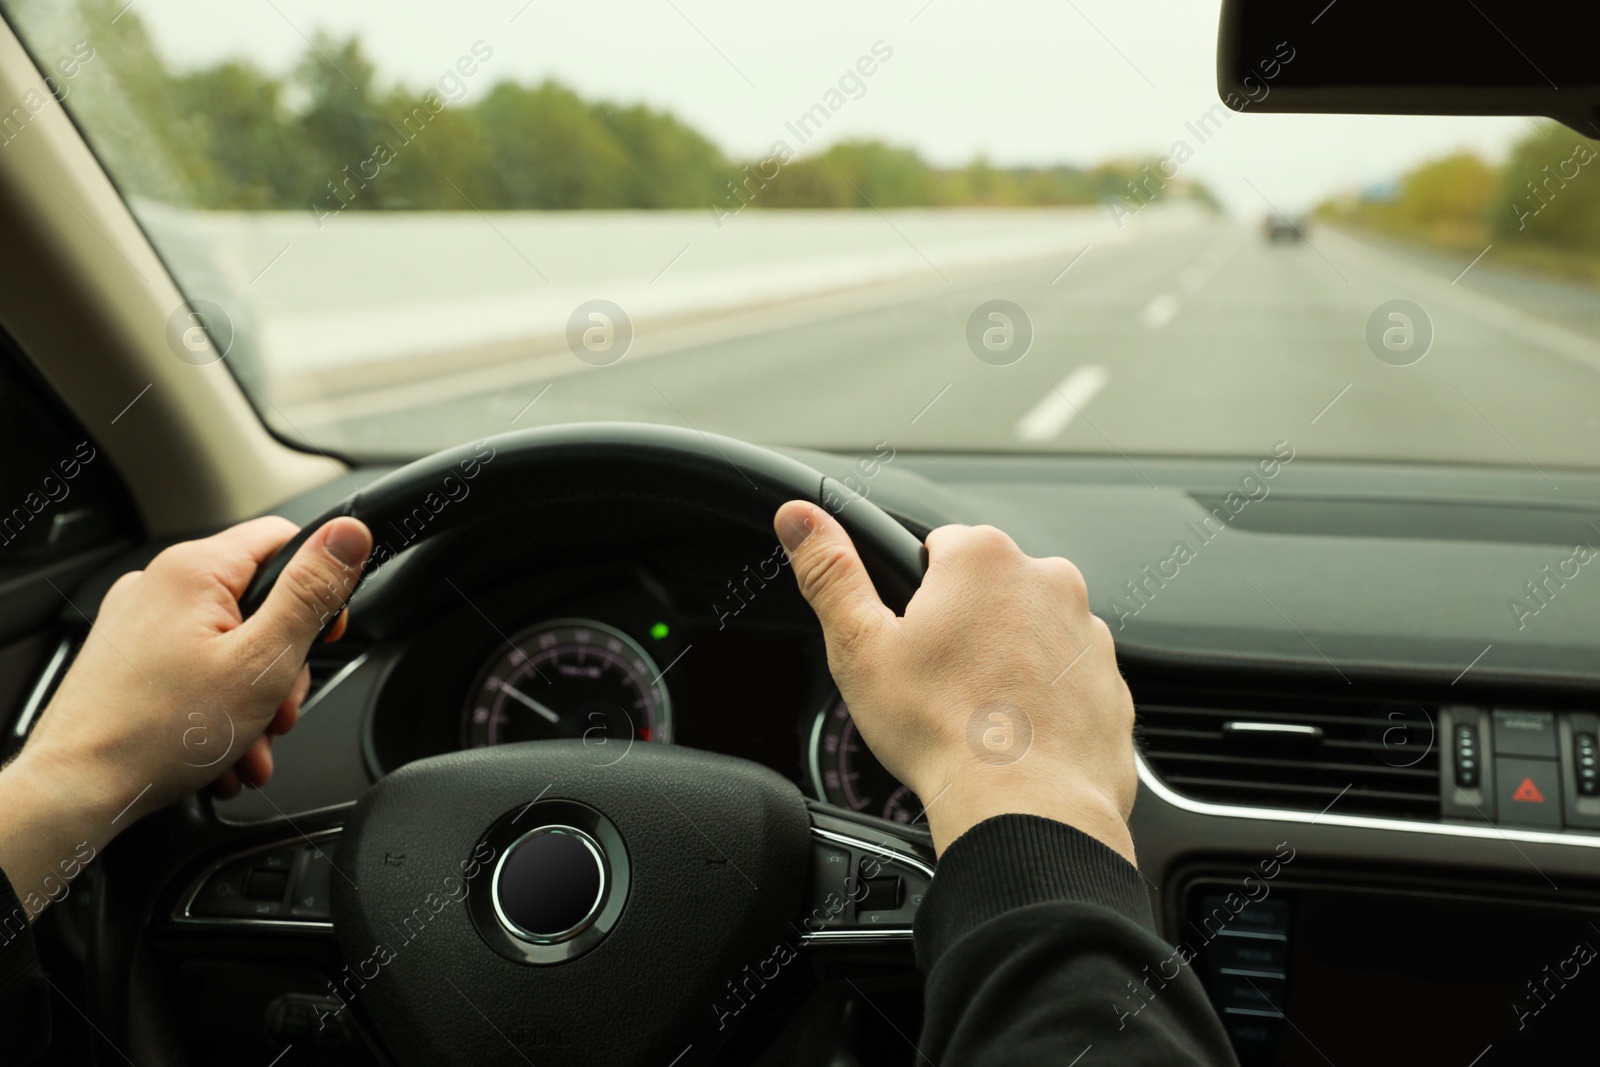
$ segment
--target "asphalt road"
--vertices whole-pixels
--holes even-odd
[[[313,434],[354,452],[420,452],[511,428],[584,419],[644,419],[775,443],[868,449],[884,440],[897,449],[1051,451],[1144,455],[1201,454],[1263,457],[1281,440],[1310,457],[1498,464],[1537,468],[1556,486],[1562,467],[1590,467],[1600,458],[1600,291],[1498,269],[1492,251],[1472,266],[1435,254],[1416,254],[1316,228],[1305,242],[1269,244],[1254,226],[1218,221],[1064,258],[939,279],[933,270],[913,284],[814,301],[636,339],[624,359],[598,368],[572,360],[553,373],[442,400],[423,389],[377,404],[349,403],[329,409],[340,421]],[[1021,308],[1034,336],[1025,356],[1001,366],[1017,349],[978,357],[966,338],[975,309],[999,299]],[[1419,306],[1411,348],[1376,355],[1367,338],[1369,318],[1392,299]],[[1416,359],[1428,323],[1434,336],[1424,355]]]

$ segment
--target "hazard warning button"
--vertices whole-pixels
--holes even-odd
[[[1536,803],[1545,803],[1545,797],[1531,777],[1524,777],[1522,781],[1514,791],[1512,797],[1512,801]]]
[[[1502,757],[1496,760],[1495,773],[1498,795],[1498,820],[1501,824],[1546,828],[1560,828],[1562,823],[1559,763],[1552,760],[1512,758]]]

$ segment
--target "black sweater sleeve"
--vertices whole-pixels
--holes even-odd
[[[1187,959],[1157,937],[1148,899],[1138,870],[1107,846],[1065,824],[1031,815],[1004,815],[983,821],[947,847],[914,924],[917,959],[926,976],[925,1020],[918,1051],[940,1067],[1049,1065],[1067,1067],[1093,1047],[1085,1063],[1134,1065],[1232,1065],[1236,1062],[1220,1023]]]
[[[5,1050],[5,1060],[9,1063],[27,1063],[42,1055],[50,1043],[52,1026],[48,983],[38,962],[31,924],[7,877],[0,871],[0,1044]]]

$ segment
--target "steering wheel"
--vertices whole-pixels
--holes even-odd
[[[332,890],[332,928],[344,967],[330,986],[397,1063],[430,1065],[694,1063],[711,1055],[739,1022],[752,998],[799,954],[897,945],[902,966],[909,966],[910,921],[933,872],[932,846],[924,831],[807,801],[792,781],[754,762],[670,745],[633,743],[620,759],[581,740],[527,742],[446,754],[410,763],[378,781],[341,817]],[[784,500],[807,499],[829,508],[852,536],[885,604],[902,611],[926,569],[926,552],[917,538],[880,508],[794,458],[745,442],[672,427],[635,424],[579,424],[510,433],[420,459],[352,494],[313,523],[260,569],[240,604],[247,615],[257,609],[297,547],[328,519],[350,515],[367,523],[381,544],[389,530],[420,529],[421,541],[516,510],[595,500],[673,505],[706,518],[766,530]],[[219,837],[214,821],[204,839],[212,855]]]

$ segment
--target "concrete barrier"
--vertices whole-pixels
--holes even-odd
[[[601,297],[624,308],[637,334],[847,291],[858,306],[864,293],[900,300],[920,286],[935,289],[976,270],[1072,256],[1087,245],[1108,245],[1197,224],[1210,216],[1189,204],[1152,207],[1118,227],[1098,208],[803,211],[745,211],[717,224],[710,212],[348,212],[319,221],[308,212],[186,212],[148,203],[134,206],[190,297],[212,300],[228,310],[239,337],[235,369],[281,405],[316,403],[565,352],[565,324],[578,304]],[[568,354],[572,373],[587,368]]]

